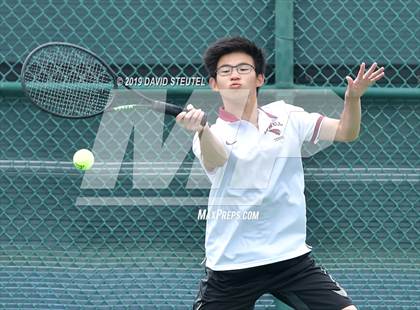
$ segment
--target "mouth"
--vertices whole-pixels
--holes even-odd
[[[231,85],[230,83],[230,88],[236,89],[241,87],[241,84],[239,83],[232,83]]]

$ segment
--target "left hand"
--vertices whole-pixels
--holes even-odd
[[[354,80],[349,76],[346,77],[348,85],[345,95],[348,98],[360,98],[364,94],[368,87],[373,84],[384,76],[384,67],[379,68],[378,70],[374,71],[377,66],[376,61],[369,69],[365,74],[365,63],[361,64],[358,74],[355,80]]]

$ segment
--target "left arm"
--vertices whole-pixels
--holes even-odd
[[[326,117],[324,118],[320,129],[319,138],[321,140],[347,142],[356,140],[359,136],[361,119],[361,101],[360,99],[369,86],[384,76],[384,68],[382,67],[375,71],[374,71],[377,65],[375,62],[365,74],[365,64],[362,63],[355,81],[350,76],[346,77],[348,85],[345,95],[344,109],[339,120]]]

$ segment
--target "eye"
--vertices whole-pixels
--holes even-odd
[[[253,68],[249,65],[247,64],[243,64],[239,66],[238,67],[238,72],[241,74],[249,73],[252,69]]]
[[[231,69],[228,67],[223,67],[218,70],[219,74],[229,74]]]

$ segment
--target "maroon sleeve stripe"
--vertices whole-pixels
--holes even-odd
[[[322,114],[317,120],[313,134],[313,135],[310,142],[313,143],[314,143],[315,140],[319,133],[321,123],[324,117]]]

